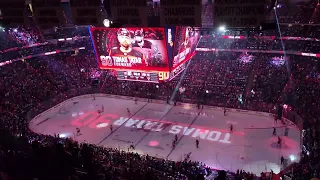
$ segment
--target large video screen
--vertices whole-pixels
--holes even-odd
[[[98,63],[101,69],[128,69],[135,70],[158,71],[169,71],[168,58],[166,46],[166,41],[164,28],[90,28],[91,34],[98,60]]]
[[[176,27],[176,34],[175,39],[174,50],[173,55],[174,55],[172,68],[174,69],[191,58],[195,53],[195,49],[198,43],[199,37],[199,32],[195,31],[190,27],[181,26],[177,26],[179,27]]]

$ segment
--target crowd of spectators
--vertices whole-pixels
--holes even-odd
[[[41,34],[39,30],[33,26],[31,25],[23,25],[21,26],[16,28],[6,29],[1,29],[2,32],[0,34],[1,40],[0,51],[1,51],[12,48],[25,46],[26,45],[34,44],[42,41]]]
[[[225,38],[221,38],[218,43],[219,43],[219,48],[222,49],[247,49],[252,50],[275,51],[280,51],[284,48],[288,51],[287,53],[289,54],[293,52],[314,53],[318,53],[318,49],[320,46],[319,39],[311,39],[303,40],[298,38],[297,36],[295,40],[292,38],[287,37],[283,37],[282,40],[279,38],[271,36],[262,36],[256,35],[258,36],[254,36],[250,37],[244,36],[245,40],[241,39]],[[236,35],[232,35],[228,37],[232,37]],[[297,38],[299,43],[294,43],[298,41],[297,40]],[[290,29],[294,29],[296,28],[292,28]]]
[[[3,41],[0,45],[2,55],[1,61],[69,48],[85,47],[86,51],[73,51],[47,56],[39,56],[0,67],[0,117],[0,179],[71,179],[204,179],[204,175],[213,175],[218,179],[225,179],[226,175],[230,179],[253,179],[254,175],[241,171],[231,173],[211,170],[200,162],[194,162],[187,160],[178,162],[142,155],[124,150],[107,148],[89,144],[79,144],[71,140],[54,136],[36,134],[28,130],[28,120],[35,115],[62,101],[77,95],[96,92],[91,86],[91,70],[97,68],[95,57],[90,39],[83,38],[72,41],[52,42],[27,48],[21,46],[37,43],[43,43],[37,34],[37,30],[26,27],[23,33],[9,32],[1,32],[0,37]],[[169,100],[176,93],[174,101],[221,106],[270,112],[276,104],[287,104],[304,119],[303,126],[303,150],[301,156],[301,162],[292,166],[294,179],[301,179],[319,177],[320,162],[319,149],[320,134],[319,121],[320,103],[316,100],[320,98],[319,65],[315,58],[289,55],[285,63],[279,66],[271,65],[272,58],[278,54],[227,52],[200,52],[188,62],[186,70],[169,82],[162,82],[158,84],[124,81],[118,81],[112,71],[105,71],[100,77],[99,92],[128,96],[136,96],[145,98]],[[283,47],[279,38],[251,38],[233,40],[220,38],[212,35],[201,39],[199,47],[230,49],[281,50]],[[315,52],[319,46],[317,41],[284,40],[285,46],[288,51]],[[78,27],[74,29],[57,29],[55,36],[48,36],[54,39],[89,36],[86,27]],[[312,28],[286,27],[283,31],[285,35],[308,37],[315,37],[320,32]],[[250,61],[242,61],[244,55]],[[3,51],[10,48],[15,50]],[[268,36],[273,36],[271,32]]]
[[[253,78],[253,85],[252,89],[249,93],[248,101],[252,100],[254,102],[249,102],[247,103],[258,105],[258,109],[272,109],[274,105],[277,101],[285,86],[288,81],[289,76],[287,72],[286,64],[278,66],[271,63],[272,58],[277,55],[263,54],[258,54],[257,59],[256,65],[254,70],[255,70]]]
[[[272,112],[276,104],[286,104],[293,108],[305,121],[302,128],[305,129],[305,135],[303,139],[305,151],[302,152],[302,163],[294,166],[294,172],[295,179],[302,179],[306,177],[319,177],[318,166],[319,156],[317,151],[319,150],[319,124],[318,113],[320,104],[316,101],[319,96],[319,65],[315,58],[292,55],[287,55],[285,59],[277,54],[253,53],[247,53],[246,56],[252,56],[252,62],[244,62],[240,61],[241,53],[219,52],[220,53],[206,52],[198,52],[196,56],[189,62],[187,70],[169,83],[160,83],[157,88],[152,84],[133,82],[117,81],[115,77],[110,75],[106,82],[113,78],[112,85],[108,84],[102,87],[102,91],[108,93],[123,95],[168,99],[169,99],[175,89],[179,89],[176,93],[176,100],[182,102],[197,103],[230,107]],[[212,36],[207,39],[203,39],[204,45],[200,42],[199,46],[212,48],[226,44],[213,42],[214,37]],[[179,84],[181,77],[182,79],[181,84]]]
[[[79,51],[78,54],[70,53],[57,54],[49,56],[41,56],[29,59],[24,61],[20,61],[0,67],[1,99],[0,120],[0,173],[2,179],[69,179],[69,177],[76,179],[175,179],[186,179],[186,177],[193,179],[200,179],[201,174],[210,174],[211,170],[204,165],[197,162],[186,161],[177,163],[172,161],[137,154],[134,152],[128,152],[117,149],[105,148],[87,144],[78,144],[70,139],[64,139],[57,137],[34,134],[28,130],[28,123],[27,118],[29,109],[36,113],[44,110],[52,105],[52,103],[58,103],[70,97],[90,92],[90,70],[96,68],[96,62],[94,53],[92,49],[84,51]],[[83,44],[90,44],[90,40],[72,43],[73,47]],[[48,50],[52,51],[57,45],[45,46]],[[37,48],[32,48],[27,50],[31,52],[37,51]]]
[[[307,53],[318,53],[318,49],[320,46],[320,39],[309,37],[319,37],[320,34],[318,28],[313,26],[290,26],[284,25],[281,26],[282,40],[277,36],[275,31],[269,32],[264,32],[264,34],[248,33],[241,32],[227,31],[222,34],[218,33],[213,36],[203,36],[201,44],[197,47],[205,47],[229,50],[250,50],[269,51],[271,50],[279,53],[284,49],[286,49],[288,55],[292,54]],[[38,31],[16,30],[13,29],[0,32],[3,43],[0,46],[0,60],[5,61],[48,52],[53,49],[57,50],[72,47],[69,45],[75,43],[84,45],[81,40],[85,41],[90,38],[87,27],[80,26],[75,28],[75,32],[68,32],[71,28],[65,28],[68,30],[63,30],[63,28],[56,28],[52,34],[46,36],[46,38],[53,39],[56,41],[42,42]],[[11,35],[15,34],[25,34],[25,38],[18,37],[19,41],[26,39],[31,36],[37,37],[32,39],[29,43],[20,43]],[[66,40],[67,37],[72,37],[74,41]],[[243,38],[232,38],[236,36]],[[292,36],[291,32],[296,32]],[[58,42],[57,39],[61,39]],[[91,43],[90,46],[86,45],[91,48]],[[298,34],[301,36],[296,36]],[[31,28],[29,27],[25,29]]]
[[[217,54],[209,71],[207,75],[207,80],[205,84],[206,94],[207,103],[211,105],[231,107],[238,107],[241,103],[239,103],[238,98],[244,94],[248,79],[250,67],[252,66],[252,64],[245,62],[239,60],[240,53],[231,53],[223,52]]]
[[[24,45],[34,44],[38,42],[40,42],[40,33],[37,28],[35,28],[31,26],[28,26],[24,25],[26,26],[21,26],[17,28],[13,29],[9,29],[7,32],[10,37],[14,39],[13,40],[19,44]]]

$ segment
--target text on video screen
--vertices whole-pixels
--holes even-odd
[[[190,27],[182,26],[177,26],[176,28],[176,32],[174,48],[173,56],[174,54],[173,60],[173,64],[172,66],[174,70],[177,67],[181,64],[188,60],[194,55],[196,46],[197,46],[199,38],[199,32],[195,31]]]
[[[166,71],[169,69],[168,62],[165,33],[164,28],[90,28],[91,32],[92,38],[95,48],[96,54],[97,52],[98,63],[101,69],[131,69],[153,71]]]

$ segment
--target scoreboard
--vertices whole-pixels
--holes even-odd
[[[152,72],[148,72],[130,71],[116,71],[117,73],[117,79],[120,80],[138,81],[146,82],[150,82],[157,83],[159,82],[159,78],[158,73]]]
[[[170,77],[173,77],[170,72],[147,72],[137,71],[133,71],[129,70],[131,71],[116,71],[118,81],[119,80],[138,81],[145,82],[158,83],[162,81],[165,81],[173,79]]]
[[[90,27],[90,34],[94,47],[98,63],[100,69],[110,69],[115,71],[117,76],[118,80],[137,81],[157,83],[163,81],[171,80],[185,69],[187,61],[191,59],[195,52],[199,37],[198,32],[193,31],[191,27],[180,27],[157,28],[142,27],[110,28],[102,28]]]

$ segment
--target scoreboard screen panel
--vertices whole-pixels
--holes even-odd
[[[91,36],[94,46],[99,66],[102,69],[128,70],[147,71],[169,71],[169,66],[166,43],[166,37],[164,28],[139,28],[135,27],[131,28],[99,28],[91,27],[90,30]]]
[[[145,82],[158,83],[159,81],[158,73],[156,72],[148,72],[130,71],[116,71],[117,73],[117,79],[120,80],[137,81]]]
[[[173,61],[172,70],[173,70],[191,58],[195,53],[195,49],[198,43],[200,36],[200,35],[198,31],[194,31],[193,28],[184,26],[177,26],[176,29],[175,41],[174,45],[173,56]]]

